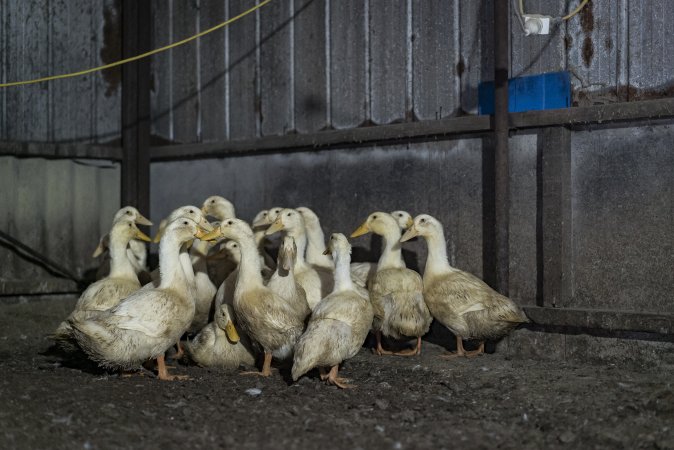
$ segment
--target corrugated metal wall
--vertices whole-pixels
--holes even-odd
[[[86,69],[119,59],[121,55],[120,0],[48,0],[25,1],[12,0],[0,2],[0,56],[2,60],[0,78],[5,82],[22,80]],[[85,142],[109,142],[119,138],[121,127],[121,69],[113,69],[91,75],[46,83],[0,90],[0,140],[11,141]]]
[[[108,232],[114,214],[120,206],[120,171],[119,164],[94,160],[82,161],[60,160],[48,160],[40,158],[20,159],[12,157],[0,157],[0,211],[6,212],[0,218],[0,229],[14,237],[80,277],[97,263],[91,256],[101,236]],[[41,280],[54,278],[43,269],[25,260],[9,249],[0,245],[0,286],[4,281],[24,281],[26,288],[20,292],[28,293],[34,291]]]
[[[168,140],[185,143],[215,141],[292,133],[308,133],[323,129],[430,119],[477,112],[477,83],[492,78],[492,1],[428,0],[277,0],[221,32],[205,37],[195,46],[184,47],[154,58],[153,133]],[[555,28],[549,36],[524,36],[514,14],[511,18],[511,76],[517,76],[564,70],[571,71],[575,103],[579,105],[625,101],[672,95],[674,64],[673,8],[665,0],[593,0],[577,17]],[[252,6],[252,0],[155,0],[154,46],[163,45],[207,28]],[[562,15],[577,5],[577,1],[529,0],[524,2],[526,12]]]
[[[119,165],[103,161],[76,161],[0,157],[0,230],[13,236],[79,276],[97,264],[91,257],[99,237],[108,231],[113,214],[119,208],[120,172]],[[80,70],[118,60],[121,55],[120,0],[53,0],[21,1],[11,0],[0,2],[0,80],[15,81]],[[102,143],[119,140],[121,127],[121,70],[115,69],[82,77],[27,86],[0,89],[0,141],[17,141]],[[41,267],[34,265],[7,248],[0,246],[0,293],[48,292],[58,286],[62,289],[73,284],[61,283]]]

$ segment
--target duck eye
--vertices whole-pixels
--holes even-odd
[[[403,217],[403,214],[401,213],[398,214],[399,217]]]
[[[125,215],[126,214],[127,215],[131,215],[132,214],[131,211],[126,211]]]
[[[215,200],[211,200],[211,204],[215,204]]]
[[[269,214],[265,212],[261,215],[266,216]]]
[[[293,213],[287,213],[287,215],[289,218],[292,214]]]
[[[188,225],[188,222],[186,221],[183,222],[184,225]]]
[[[226,223],[229,225],[233,225],[233,221],[231,220],[230,220]]]
[[[374,215],[372,218],[376,220],[377,219],[377,215]]]
[[[130,223],[129,222],[128,227],[132,227],[132,224]]]
[[[424,219],[423,217],[421,220],[420,218],[420,223],[425,223],[426,221],[425,217]]]
[[[194,212],[191,208],[188,212],[191,214],[195,213]]]

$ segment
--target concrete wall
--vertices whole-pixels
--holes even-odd
[[[162,217],[182,204],[200,204],[208,195],[221,194],[236,203],[238,217],[249,220],[260,210],[274,206],[310,206],[320,215],[325,232],[351,233],[372,211],[405,209],[414,214],[430,213],[444,222],[450,263],[482,276],[483,217],[482,212],[482,139],[469,139],[374,148],[246,156],[192,161],[157,163],[152,165],[152,218]],[[572,132],[572,243],[570,296],[556,306],[646,311],[665,313],[674,313],[672,268],[674,264],[674,214],[672,188],[674,184],[674,155],[671,151],[674,126],[660,126]],[[510,295],[524,304],[536,304],[537,284],[537,135],[525,134],[511,138]],[[426,248],[420,241],[405,246],[411,253],[409,262],[423,269]],[[377,259],[379,242],[371,252],[355,253],[360,258]],[[361,238],[354,243],[369,250],[370,240]]]

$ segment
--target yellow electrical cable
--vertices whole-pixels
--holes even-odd
[[[268,4],[271,0],[265,0],[246,11],[219,24],[202,32],[166,46],[155,49],[139,55],[134,56],[104,65],[84,70],[67,74],[55,75],[29,80],[5,83],[0,83],[0,88],[31,84],[58,79],[69,78],[83,75],[98,71],[104,70],[142,59],[185,44],[226,26],[238,20]]]
[[[590,0],[583,0],[580,4],[576,9],[566,16],[562,17],[562,20],[568,20],[580,12],[585,6],[589,1]]]
[[[582,1],[576,9],[569,14],[561,18],[563,20],[568,20],[573,17],[581,11],[586,5],[589,1],[590,0],[582,0]],[[519,4],[520,16],[522,16],[525,14],[523,8],[523,0],[519,0]]]

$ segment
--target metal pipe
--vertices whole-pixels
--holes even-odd
[[[508,100],[509,50],[509,29],[508,25],[509,11],[509,0],[494,0],[494,64],[495,98],[493,128],[494,132],[495,170],[494,178],[495,200],[495,250],[496,288],[502,295],[508,295],[509,279],[509,208],[510,204],[509,185],[508,143],[509,133]]]

